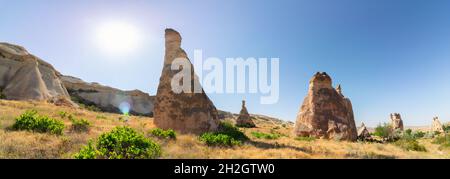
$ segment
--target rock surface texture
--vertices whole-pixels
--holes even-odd
[[[61,74],[55,70],[53,66],[48,63],[29,53],[22,47],[6,43],[0,43],[0,88],[3,98],[11,100],[36,100],[53,102],[58,104],[75,105],[70,101],[70,97],[60,78]]]
[[[249,114],[247,109],[245,105],[245,101],[242,101],[242,108],[238,117],[236,121],[236,126],[242,127],[246,127],[251,128],[256,127],[255,123],[252,120],[250,114]]]
[[[194,86],[201,86],[194,72],[193,66],[188,58],[186,53],[181,47],[181,42],[182,38],[178,32],[172,29],[166,29],[165,34],[165,55],[164,64],[155,101],[154,116],[154,121],[156,126],[163,129],[172,129],[182,133],[200,134],[205,132],[217,130],[219,122],[217,110],[202,88],[199,93],[194,93],[195,91]],[[172,89],[172,81],[175,75],[179,73],[182,70],[171,70],[172,63],[175,59],[180,60],[191,65],[190,66],[191,78],[189,80],[191,84],[191,92],[187,92],[175,93]]]
[[[436,118],[433,118],[432,127],[432,131],[443,133],[444,133],[444,129],[443,126],[438,117],[434,117]]]
[[[357,133],[359,141],[360,140],[370,140],[371,138],[370,132],[369,131],[365,125],[366,124],[362,123],[360,128],[359,128]]]
[[[129,112],[127,113],[134,115],[151,116],[153,115],[154,101],[155,97],[143,92],[138,90],[128,91],[124,91],[110,87],[101,85],[97,83],[88,83],[78,78],[69,76],[62,76],[62,80],[70,95],[74,101],[87,105],[92,105],[100,108],[103,112],[124,113]]]
[[[403,121],[400,114],[398,113],[392,113],[391,115],[390,113],[391,124],[393,129],[395,130],[399,130],[403,131],[404,129]]]
[[[330,76],[324,72],[320,74],[318,71],[310,81],[308,94],[305,99],[298,115],[294,131],[295,135],[300,136],[308,136],[320,138],[331,139],[354,141],[357,140],[357,131],[355,123],[351,101],[343,96],[341,87],[339,85],[339,92],[332,87],[332,80]]]

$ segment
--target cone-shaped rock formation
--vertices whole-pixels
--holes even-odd
[[[250,114],[249,114],[247,109],[245,105],[245,101],[242,101],[242,108],[238,117],[236,121],[236,125],[240,127],[244,127],[251,128],[256,127],[256,126],[252,120]]]
[[[332,139],[354,141],[357,139],[357,132],[351,103],[349,99],[343,96],[341,87],[339,85],[339,92],[332,87],[332,79],[325,72],[321,73],[317,72],[310,81],[308,94],[304,100],[303,104],[297,117],[296,125],[293,132],[298,136],[309,136],[328,139]]]
[[[195,85],[201,86],[194,72],[193,66],[188,58],[186,53],[181,47],[181,42],[182,38],[178,32],[172,29],[166,29],[165,34],[165,47],[166,45],[164,64],[156,97],[154,107],[154,120],[156,126],[165,129],[173,129],[182,133],[187,133],[200,134],[209,131],[213,131],[217,130],[219,121],[218,117],[218,113],[214,105],[202,89],[196,94],[194,87]],[[178,70],[171,70],[172,64],[175,60],[180,60],[191,65],[191,77],[189,80],[192,85],[191,88],[191,92],[185,92],[177,93],[172,90],[172,81],[175,75],[179,73],[182,69]]]

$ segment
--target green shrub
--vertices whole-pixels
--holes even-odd
[[[246,123],[244,124],[236,124],[236,127],[245,128],[254,128],[257,126],[250,124]]]
[[[392,128],[389,124],[385,123],[383,125],[379,124],[375,129],[375,133],[374,131],[373,135],[378,136],[382,138],[387,138],[391,136],[392,132]]]
[[[50,118],[47,116],[42,116],[37,114],[37,111],[33,110],[29,110],[22,114],[18,117],[17,116],[16,121],[12,128],[16,130],[26,130],[43,133],[48,133],[60,135],[62,134],[65,127],[63,122],[61,121]]]
[[[225,122],[221,122],[219,125],[219,128],[217,133],[228,135],[233,138],[237,140],[242,140],[240,141],[247,140],[248,140],[248,137],[238,128],[233,125],[233,124]]]
[[[73,131],[80,132],[85,132],[89,131],[91,124],[90,122],[84,119],[72,119],[72,124],[71,128]]]
[[[439,144],[440,146],[440,148],[450,148],[450,135],[448,134],[441,136],[435,138],[433,141],[434,144]]]
[[[229,146],[240,145],[243,143],[239,140],[237,140],[230,136],[225,134],[215,133],[205,133],[200,136],[200,140],[204,142],[208,145],[213,146]]]
[[[393,143],[396,145],[405,150],[410,151],[416,151],[425,152],[427,151],[425,147],[419,144],[420,143],[416,140],[411,138],[403,138]]]
[[[302,141],[308,141],[308,142],[316,140],[316,138],[312,137],[296,137],[295,140]]]
[[[421,131],[414,131],[414,132],[410,129],[405,130],[402,134],[401,137],[401,138],[412,139],[419,139],[424,137],[426,133],[425,133]]]
[[[157,128],[150,131],[151,136],[152,135],[159,138],[170,139],[176,139],[176,133],[175,131],[171,129],[167,130],[159,129],[161,128]]]
[[[87,105],[82,103],[78,103],[78,106],[79,104],[80,108],[85,109],[89,111],[96,112],[101,112],[102,110],[98,107],[94,105]]]
[[[280,138],[282,136],[278,134],[269,133],[271,134],[259,132],[252,132],[251,134],[255,137],[259,139],[267,139],[271,140]]]
[[[218,131],[213,133],[210,132],[202,134],[200,137],[200,140],[211,146],[228,146],[241,145],[243,141],[249,140],[248,139],[248,137],[236,127],[234,126],[230,123],[229,123],[224,122],[220,123]]]
[[[6,99],[6,95],[4,95],[2,89],[0,89],[0,99]]]
[[[107,119],[107,117],[103,115],[97,115],[96,118],[99,119]]]
[[[58,112],[58,113],[60,117],[60,118],[64,119],[64,118],[68,117],[69,114],[68,113],[64,111],[62,111]]]
[[[448,125],[443,125],[443,130],[444,128],[445,133],[450,133],[450,124],[446,124]]]
[[[110,132],[102,134],[97,140],[95,145],[91,142],[86,146],[78,153],[73,156],[77,159],[151,159],[158,158],[161,154],[161,150],[160,146],[149,139],[138,133],[130,127],[117,127]]]
[[[376,136],[380,137],[387,141],[395,141],[399,139],[401,131],[397,130],[394,130],[390,124],[386,123],[382,124],[379,124],[375,129],[375,133],[374,131],[373,135]]]

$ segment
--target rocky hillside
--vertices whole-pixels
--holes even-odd
[[[24,48],[19,46],[6,43],[0,43],[0,90],[2,98],[13,100],[44,100],[57,103],[64,103],[70,105],[72,105],[69,94],[60,79],[61,75],[52,65],[31,54]]]
[[[69,93],[73,100],[77,102],[85,105],[94,106],[100,109],[105,112],[122,113],[128,113],[134,115],[153,116],[154,100],[154,96],[151,96],[148,94],[138,90],[129,91],[125,91],[110,87],[101,85],[97,83],[89,83],[82,80],[78,78],[69,76],[62,76],[62,80],[64,85],[67,89]]]

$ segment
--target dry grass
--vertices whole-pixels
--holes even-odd
[[[21,102],[0,100],[0,158],[72,158],[73,154],[79,151],[81,147],[87,144],[90,139],[96,139],[100,134],[108,131],[117,126],[127,125],[145,134],[151,129],[155,128],[152,118],[132,116],[127,123],[118,120],[121,115],[116,114],[92,112],[81,109],[66,107],[55,106],[51,104],[36,102]],[[392,144],[355,143],[327,140],[301,141],[295,140],[291,133],[293,125],[259,119],[255,120],[258,128],[248,129],[241,129],[252,139],[242,145],[231,148],[209,147],[199,141],[197,136],[191,135],[178,135],[176,140],[161,140],[154,138],[162,147],[163,153],[162,158],[180,158],[184,159],[201,158],[208,159],[212,158],[257,159],[270,159],[319,158],[437,158],[450,158],[450,151],[446,149],[440,150],[438,145],[431,143],[431,139],[422,139],[418,141],[427,148],[428,152],[420,152],[406,151]],[[28,109],[36,109],[40,114],[44,114],[56,119],[63,120],[66,125],[70,127],[71,123],[68,119],[61,119],[59,112],[64,111],[78,118],[84,118],[92,123],[92,129],[86,133],[71,132],[68,127],[64,130],[64,135],[60,136],[22,131],[13,131],[9,129],[16,117]],[[283,136],[278,139],[270,140],[254,138],[250,133],[255,131],[269,133],[275,133]]]

